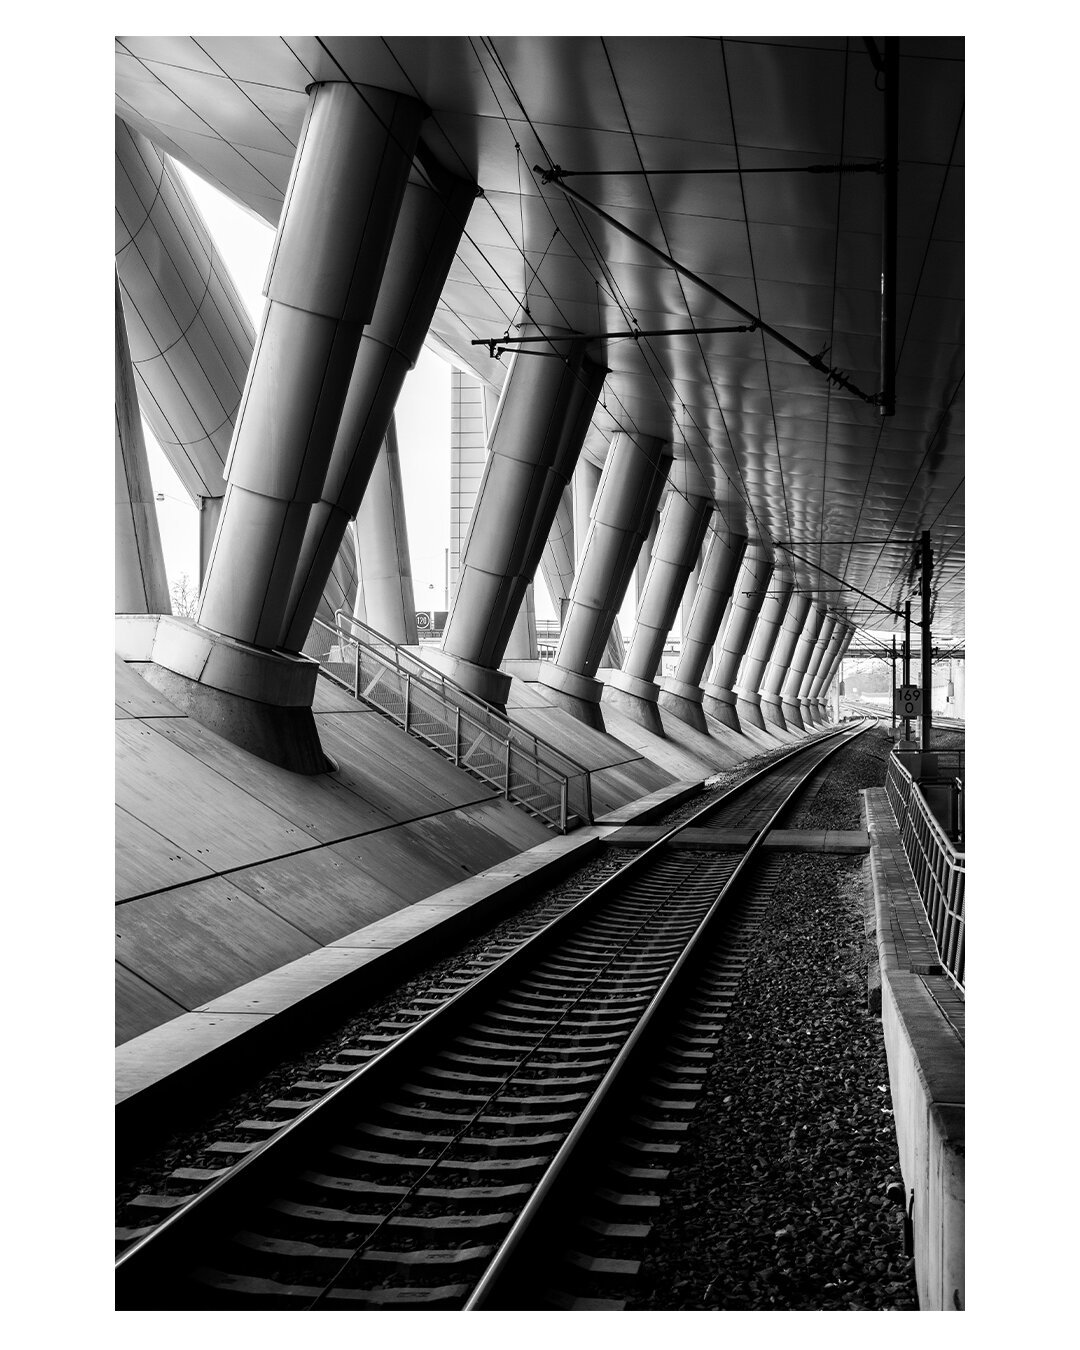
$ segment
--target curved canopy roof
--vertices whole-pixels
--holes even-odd
[[[875,171],[824,172],[811,165],[879,166],[887,148],[882,38],[621,38],[123,37],[116,41],[117,114],[169,153],[271,224],[277,222],[311,82],[344,80],[410,93],[430,108],[422,138],[432,157],[481,186],[431,330],[458,362],[499,386],[510,356],[493,357],[476,339],[514,338],[522,323],[606,336],[596,348],[610,371],[585,451],[600,461],[615,429],[638,430],[672,443],[677,489],[711,496],[729,525],[776,545],[776,560],[791,559],[798,582],[863,627],[890,629],[913,588],[915,554],[922,531],[930,531],[935,555],[933,636],[946,647],[962,640],[964,583],[963,448],[963,42],[949,38],[899,39],[894,415],[880,413],[881,280],[885,174]],[[546,173],[558,165],[572,196]]]

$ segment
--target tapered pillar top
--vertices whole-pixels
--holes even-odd
[[[419,131],[427,109],[413,98],[386,90],[343,83],[330,83],[313,86],[263,291],[270,300],[338,320],[364,324],[371,318]]]

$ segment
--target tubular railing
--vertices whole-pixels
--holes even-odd
[[[359,699],[373,707],[457,765],[500,790],[506,799],[516,802],[564,834],[574,823],[592,821],[591,783],[589,771],[535,735],[512,724],[499,710],[470,694],[403,647],[347,615],[339,614],[336,628],[315,619],[303,652],[318,661],[324,673]]]
[[[964,930],[965,854],[954,846],[937,820],[912,776],[893,753],[889,758],[886,791],[901,834],[904,849],[922,899],[943,967],[960,987],[964,986]]]

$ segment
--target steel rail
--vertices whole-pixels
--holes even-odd
[[[371,1099],[402,1060],[425,1054],[456,1018],[469,1016],[501,984],[508,984],[535,956],[607,898],[607,893],[646,869],[658,851],[683,830],[717,811],[797,756],[834,739],[838,748],[852,739],[846,726],[795,746],[674,825],[622,868],[541,928],[473,981],[432,1011],[282,1127],[270,1139],[218,1177],[183,1206],[124,1251],[116,1260],[118,1307],[153,1307],[145,1298],[153,1294],[162,1271],[176,1255],[244,1199],[264,1189],[302,1153],[316,1145],[336,1127],[357,1096],[366,1093]]]
[[[510,1267],[522,1245],[552,1199],[561,1176],[589,1138],[603,1110],[631,1071],[640,1049],[661,1015],[667,1012],[673,995],[679,993],[687,970],[698,955],[719,914],[758,855],[765,838],[804,786],[826,761],[867,729],[865,725],[852,734],[838,737],[826,754],[812,763],[784,797],[763,826],[755,834],[736,867],[638,1021],[529,1198],[462,1310],[473,1311],[489,1306],[498,1295],[500,1282],[508,1278]]]

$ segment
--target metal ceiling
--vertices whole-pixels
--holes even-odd
[[[876,163],[884,154],[884,101],[873,55],[885,39],[841,38],[122,38],[116,44],[117,114],[169,153],[270,223],[276,224],[311,82],[341,79],[413,93],[430,108],[423,141],[445,167],[473,177],[481,187],[431,330],[459,361],[499,387],[510,357],[495,360],[473,340],[511,335],[523,321],[592,334],[744,325],[743,316],[541,176],[555,164],[575,173],[567,185],[742,307],[871,395],[879,391],[882,175],[790,172],[821,163]],[[864,628],[894,628],[890,610],[917,593],[911,563],[922,531],[930,530],[935,554],[934,634],[947,643],[962,637],[964,605],[963,408],[963,41],[949,38],[901,38],[900,43],[895,416],[839,388],[765,331],[608,339],[602,355],[611,372],[585,450],[599,461],[617,428],[660,436],[674,447],[677,489],[712,495],[729,525],[790,549],[799,587],[814,590]]]

